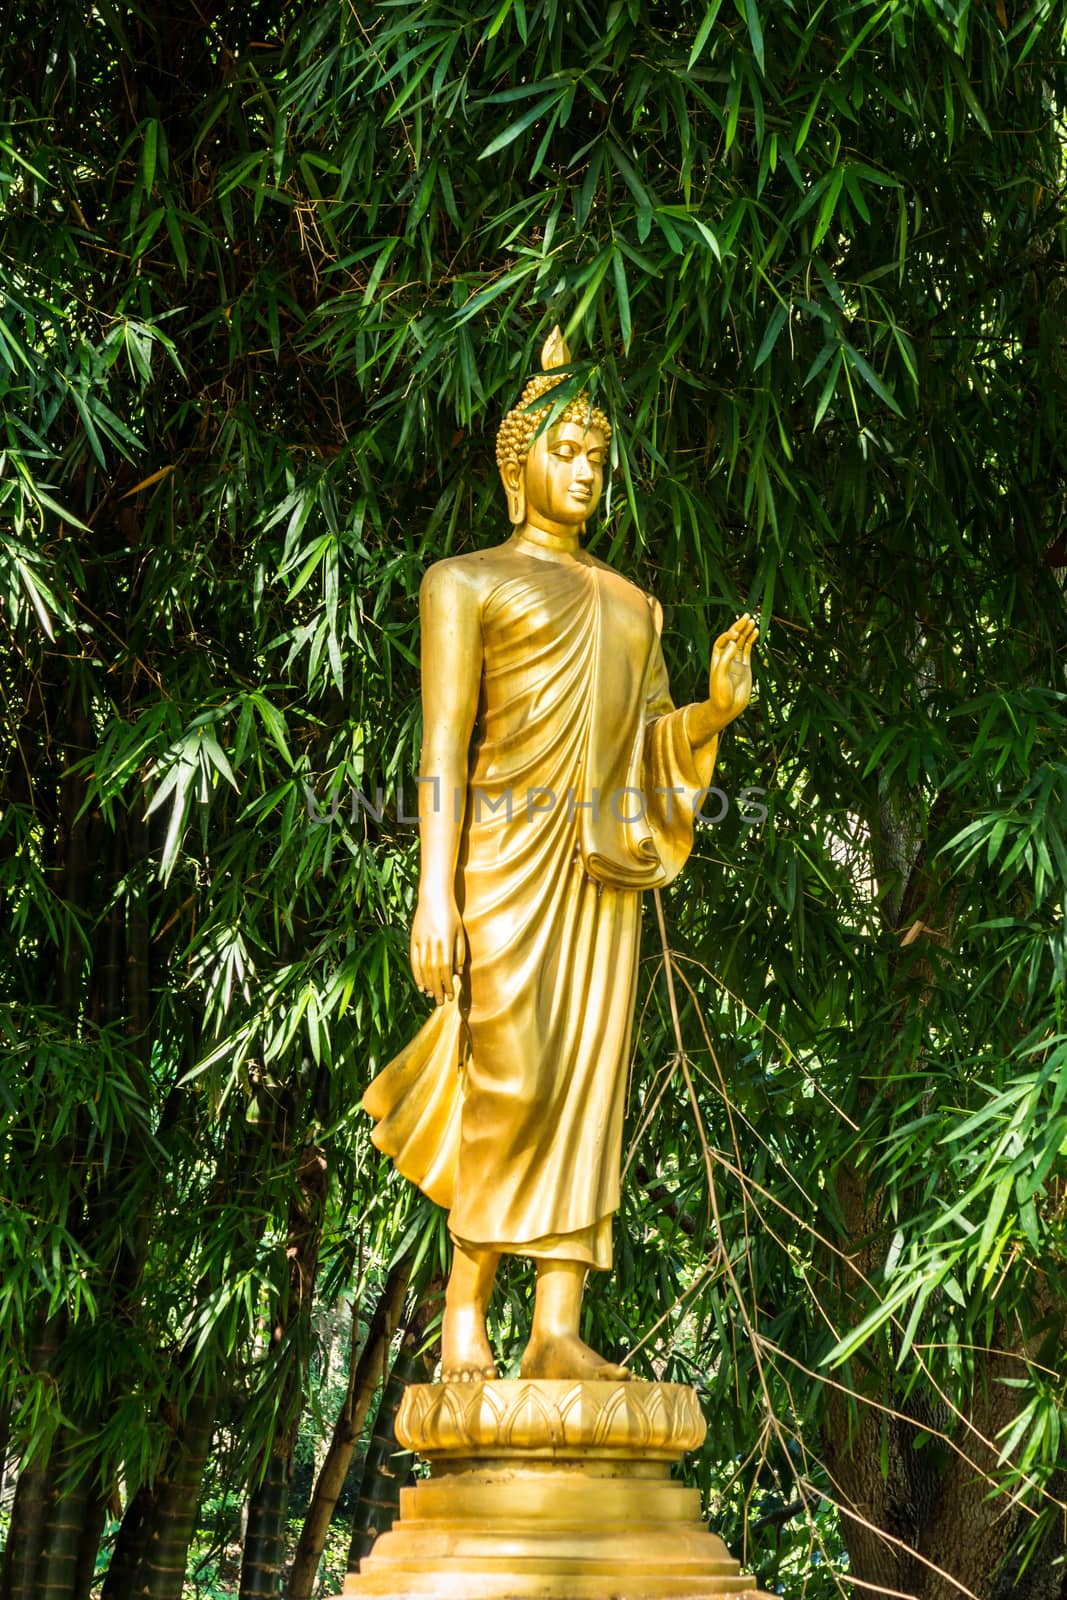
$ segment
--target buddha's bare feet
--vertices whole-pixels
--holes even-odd
[[[483,1315],[475,1307],[464,1306],[455,1308],[446,1308],[442,1323],[442,1355],[441,1378],[444,1383],[473,1383],[497,1378],[497,1370],[486,1334]]]
[[[607,1360],[575,1335],[562,1334],[542,1338],[532,1337],[523,1355],[520,1371],[521,1377],[551,1380],[612,1381],[629,1381],[633,1374],[625,1367]]]

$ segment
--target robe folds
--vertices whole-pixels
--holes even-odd
[[[615,571],[585,554],[533,554],[514,544],[493,552],[481,605],[483,662],[478,719],[472,743],[456,888],[469,953],[459,998],[439,1006],[409,1044],[372,1082],[362,1102],[377,1124],[371,1137],[403,1173],[449,1211],[450,1233],[466,1246],[611,1266],[611,1218],[618,1207],[623,1119],[637,978],[641,891],[671,882],[692,847],[694,812],[710,779],[714,748],[694,760],[680,712],[672,707],[659,639],[660,613],[656,602]]]

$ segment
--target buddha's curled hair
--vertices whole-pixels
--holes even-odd
[[[535,376],[526,384],[517,406],[507,413],[497,434],[496,455],[498,468],[509,462],[522,465],[540,425],[550,409],[547,405],[538,409],[526,409],[563,380],[552,372],[544,372]],[[588,394],[583,392],[570,400],[557,420],[575,422],[586,428],[595,428],[602,432],[606,443],[611,441],[612,428],[603,410],[590,406]]]

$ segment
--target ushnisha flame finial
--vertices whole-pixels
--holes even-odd
[[[546,398],[564,379],[563,370],[571,364],[572,356],[558,324],[552,330],[542,347],[541,356],[542,371],[531,377],[525,386],[517,404],[505,417],[497,436],[496,455],[498,465],[502,470],[507,462],[522,463],[549,410]],[[606,444],[611,442],[612,428],[603,410],[590,406],[588,391],[584,390],[571,398],[557,420],[580,422],[583,427],[593,426],[601,432]]]
[[[550,333],[542,349],[541,356],[541,365],[544,372],[569,365],[571,361],[571,354],[558,323]]]

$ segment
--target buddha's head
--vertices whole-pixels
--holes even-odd
[[[510,521],[518,526],[530,519],[554,527],[582,526],[599,501],[612,432],[607,416],[599,409],[591,406],[585,392],[571,399],[549,429],[538,430],[551,408],[535,404],[562,381],[554,371],[546,370],[528,381],[516,407],[506,415],[497,436],[497,461],[507,498]],[[566,365],[571,358],[557,328],[542,351],[542,365],[547,369]]]

